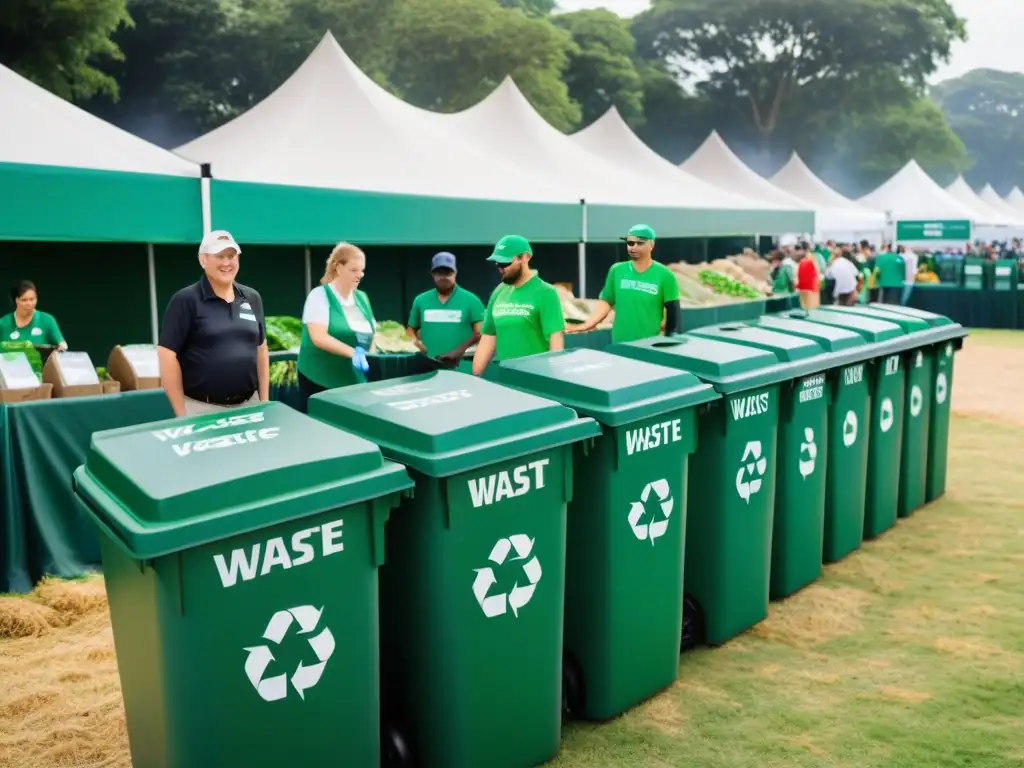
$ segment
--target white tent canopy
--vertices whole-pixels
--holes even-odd
[[[197,178],[201,175],[199,166],[145,141],[94,116],[29,81],[7,68],[0,66],[0,102],[3,106],[5,116],[0,122],[0,162],[123,172],[132,172]]]
[[[548,178],[530,174],[501,157],[468,144],[422,110],[402,104],[370,81],[342,50],[329,32],[295,73],[263,101],[225,125],[175,150],[181,155],[199,162],[210,162],[214,178],[296,186],[444,197],[534,202],[578,203],[567,188]]]
[[[713,131],[701,146],[685,161],[679,167],[685,171],[711,184],[728,191],[772,203],[785,208],[807,209],[806,202],[780,189],[751,169],[728,147],[717,132]]]
[[[981,199],[967,183],[961,174],[955,181],[946,188],[947,192],[973,213],[972,218],[976,225],[983,227],[1001,227],[1006,226],[1011,222],[1007,216],[994,210]]]
[[[678,189],[678,198],[687,200],[687,204],[695,208],[757,209],[780,209],[784,207],[768,201],[762,201],[729,192],[706,182],[677,167],[650,148],[634,133],[621,117],[614,105],[603,116],[586,128],[572,135],[571,139],[579,146],[609,162],[626,167],[646,178]]]
[[[1008,221],[1012,222],[1014,228],[1019,230],[1024,227],[1024,212],[1016,210],[1013,206],[1002,198],[989,183],[979,193],[980,198],[995,211],[1007,218]]]
[[[847,235],[846,239],[856,239],[861,234],[880,234],[886,230],[886,218],[884,214],[867,208],[844,196],[821,180],[804,162],[795,151],[789,162],[770,178],[771,183],[783,191],[816,208],[816,228],[819,235],[836,237]]]
[[[905,220],[931,221],[938,220],[974,220],[974,213],[934,182],[915,160],[911,160],[898,172],[872,192],[860,198],[857,202],[869,208],[888,214],[892,221]]]
[[[1005,200],[1011,207],[1022,215],[1024,215],[1024,194],[1018,186],[1015,186],[1007,196]]]

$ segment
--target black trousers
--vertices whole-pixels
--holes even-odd
[[[308,401],[311,396],[326,391],[327,388],[317,384],[303,375],[300,371],[297,375],[298,380],[299,398],[299,411],[306,414],[308,407]]]

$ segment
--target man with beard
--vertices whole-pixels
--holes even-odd
[[[414,299],[408,324],[408,333],[423,353],[450,367],[457,365],[468,348],[479,341],[485,310],[483,303],[476,295],[456,284],[457,267],[455,255],[442,251],[433,257],[430,269],[436,289],[423,292]]]
[[[532,248],[526,239],[517,235],[508,235],[500,239],[488,260],[497,264],[503,282],[492,293],[486,309],[481,336],[473,359],[472,370],[474,375],[481,376],[496,354],[498,361],[514,359],[544,352],[564,349],[564,318],[559,297],[555,288],[541,279],[530,266]]]
[[[662,264],[653,260],[655,233],[648,225],[637,225],[630,229],[625,239],[629,261],[616,263],[611,267],[596,307],[590,318],[582,324],[570,329],[570,334],[591,331],[615,308],[612,335],[613,343],[623,343],[660,335],[664,326],[664,335],[670,335],[680,328],[679,286],[673,272]]]

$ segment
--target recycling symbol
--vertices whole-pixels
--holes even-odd
[[[289,677],[286,673],[269,677],[264,677],[268,667],[275,659],[269,645],[259,645],[243,649],[249,653],[244,666],[247,677],[262,699],[269,702],[287,698]],[[317,634],[307,639],[319,662],[308,666],[300,662],[290,678],[291,684],[302,700],[305,696],[305,691],[317,685],[324,671],[327,662],[335,650],[335,641],[330,629],[326,627]],[[308,605],[277,611],[271,618],[262,637],[276,645],[281,643],[294,622],[299,626],[298,635],[309,635],[317,629],[323,610]]]
[[[491,618],[502,615],[511,607],[513,613],[517,618],[519,610],[529,602],[542,575],[542,570],[538,558],[531,555],[535,540],[524,534],[519,534],[497,540],[488,558],[491,562],[499,566],[505,562],[511,552],[515,550],[515,557],[511,558],[511,562],[523,562],[522,569],[525,575],[527,583],[521,587],[517,580],[508,594],[487,595],[491,587],[498,581],[491,566],[475,569],[476,575],[473,585],[473,592],[486,617]]]
[[[801,443],[798,465],[801,476],[805,479],[811,475],[815,470],[817,454],[817,448],[814,439],[815,435],[813,429],[808,427],[804,431],[804,436],[805,442]]]
[[[670,493],[669,482],[663,478],[647,484],[641,493],[640,500],[631,504],[628,520],[634,534],[641,541],[649,539],[653,546],[656,539],[666,534],[669,525],[669,521],[674,505],[674,500]],[[648,525],[641,522],[645,515],[646,506],[652,491],[656,494],[664,520],[652,520]]]
[[[895,417],[893,401],[889,398],[884,398],[880,407],[880,427],[883,433],[887,433],[893,426]]]
[[[935,393],[936,403],[940,405],[944,403],[946,400],[948,392],[948,380],[946,375],[944,372],[940,372],[937,377],[936,382]]]
[[[741,461],[741,466],[737,473],[736,480],[736,487],[738,495],[749,504],[750,498],[761,490],[762,480],[767,468],[767,460],[762,454],[762,445],[760,441],[750,441],[746,445]]]
[[[953,353],[953,349],[951,344],[947,344],[945,348],[945,354],[947,358],[952,357]]]
[[[858,434],[858,420],[855,411],[851,410],[846,413],[843,424],[842,431],[843,446],[850,447],[856,442]]]
[[[923,393],[919,385],[915,384],[911,390],[910,403],[910,411],[912,416],[916,417],[920,415],[923,405]]]
[[[923,356],[921,351],[919,350],[916,355],[915,362],[915,368],[920,368],[923,364]]]

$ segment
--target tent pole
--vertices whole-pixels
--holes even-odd
[[[311,250],[307,244],[304,250],[304,263],[305,285],[305,292],[307,295],[311,292],[312,288]]]
[[[210,164],[206,163],[201,165],[201,207],[203,230],[204,236],[210,232],[212,228],[212,215],[211,192],[210,182],[212,177],[212,172]]]
[[[579,298],[583,299],[587,297],[586,289],[586,245],[588,224],[587,213],[587,208],[585,200],[581,198],[581,236],[578,245],[578,268]]]
[[[147,257],[148,281],[150,304],[150,316],[152,343],[155,345],[159,343],[159,316],[157,302],[156,270],[155,265],[155,257],[154,248],[152,243],[146,243]]]

